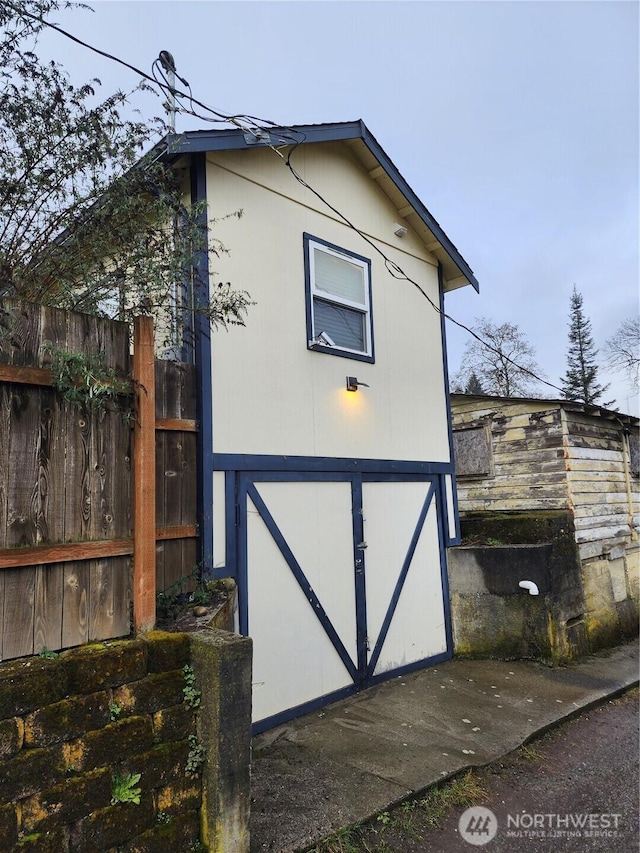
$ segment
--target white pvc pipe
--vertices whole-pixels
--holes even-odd
[[[528,580],[523,580],[519,582],[519,587],[520,587],[528,591],[530,595],[538,595],[539,591],[538,587],[535,582]]]

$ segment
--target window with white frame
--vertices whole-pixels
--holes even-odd
[[[347,357],[373,362],[374,358],[371,306],[371,260],[304,233],[305,268],[307,303],[307,328],[309,348]]]

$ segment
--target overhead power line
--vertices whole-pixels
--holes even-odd
[[[167,60],[162,57],[163,53],[174,60],[167,52],[162,52],[152,65],[153,77],[134,65],[75,36],[59,26],[17,7],[9,0],[5,0],[5,5],[21,15],[31,19],[89,50],[132,71],[155,86],[170,98],[177,111],[210,123],[230,123],[244,131],[252,134],[261,141],[265,141],[265,131],[277,128],[280,133],[280,142],[285,145],[276,146],[269,141],[265,144],[280,157],[296,181],[311,192],[327,207],[381,256],[390,275],[397,279],[406,281],[415,287],[437,313],[470,335],[490,351],[498,355],[522,373],[563,394],[563,389],[519,364],[479,335],[472,329],[441,309],[430,297],[421,285],[411,277],[343,213],[333,205],[298,173],[292,164],[291,159],[298,146],[304,142],[304,133],[294,128],[280,125],[273,121],[246,114],[232,114],[215,109],[194,97],[190,84],[176,73],[175,64],[171,70],[189,92],[176,88],[174,82],[170,82],[166,72]],[[290,147],[285,158],[279,147]],[[288,142],[282,132],[292,134],[292,139]],[[177,101],[182,98],[188,102],[189,108]],[[194,108],[199,107],[210,115],[203,115]]]

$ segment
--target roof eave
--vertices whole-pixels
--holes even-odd
[[[510,397],[488,394],[468,394],[453,392],[450,395],[452,402],[464,399],[488,402],[490,400],[506,403],[532,403],[545,405],[608,420],[618,421],[626,425],[640,425],[640,418],[633,415],[606,408],[595,404],[588,404],[581,401],[575,401],[567,399],[530,397]]]
[[[268,144],[292,144],[296,142],[313,143],[359,140],[363,142],[425,225],[433,235],[439,246],[461,274],[450,282],[450,290],[468,283],[479,293],[479,284],[472,270],[438,223],[412,189],[362,120],[316,125],[298,125],[290,127],[276,127],[259,131],[266,134],[263,138],[250,131],[245,131],[239,128],[212,131],[208,130],[190,131],[165,138],[161,144],[166,147],[166,156],[172,160],[185,155],[211,151],[240,150]]]

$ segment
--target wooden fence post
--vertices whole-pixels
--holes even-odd
[[[155,411],[154,340],[153,320],[149,317],[136,317],[134,325],[134,353],[133,362],[134,378],[137,401],[134,441],[133,473],[134,477],[134,534],[133,611],[134,627],[136,631],[148,631],[154,629],[156,614],[156,542]]]

